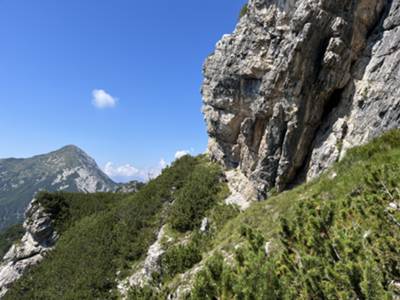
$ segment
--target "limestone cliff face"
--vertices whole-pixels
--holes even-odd
[[[400,0],[339,0],[250,0],[247,13],[239,22],[233,34],[224,36],[217,45],[215,51],[207,60],[204,67],[205,78],[203,88],[204,112],[209,134],[209,151],[212,157],[224,164],[227,169],[238,169],[252,182],[260,197],[264,197],[266,191],[275,187],[280,190],[317,175],[340,158],[348,148],[365,142],[385,131],[399,126],[400,112]]]
[[[19,243],[14,244],[4,257],[0,267],[0,299],[4,296],[12,284],[21,277],[28,268],[40,262],[48,251],[52,250],[58,236],[53,227],[51,219],[49,214],[45,212],[43,207],[35,200],[33,200],[26,212],[26,218],[24,225],[26,232],[25,234]]]

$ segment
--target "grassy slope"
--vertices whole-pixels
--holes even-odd
[[[192,299],[211,299],[216,296],[225,299],[383,299],[391,299],[394,294],[392,282],[400,280],[400,212],[389,208],[390,203],[400,203],[400,131],[392,131],[367,145],[350,150],[344,159],[320,178],[287,192],[282,193],[263,202],[255,203],[251,208],[228,223],[216,238],[215,248],[236,255],[234,267],[224,264],[215,256],[210,259],[210,267],[197,276]],[[271,241],[269,255],[265,255],[265,243]],[[241,244],[239,250],[234,248]]]
[[[247,211],[236,218],[230,221],[220,233],[218,237],[218,243],[226,247],[237,244],[240,234],[239,228],[243,225],[247,225],[258,229],[266,239],[278,238],[281,227],[281,221],[282,217],[289,219],[294,218],[296,204],[307,199],[318,199],[321,201],[333,201],[345,198],[356,189],[365,184],[364,179],[371,174],[371,170],[375,168],[380,168],[389,165],[396,167],[400,164],[400,131],[394,131],[387,134],[365,146],[355,148],[350,150],[342,161],[334,166],[322,176],[309,183],[300,186],[292,190],[281,193],[271,198],[264,202],[255,203]]]
[[[121,278],[129,274],[132,266],[142,259],[161,225],[167,223],[167,250],[161,261],[161,272],[155,278],[155,285],[163,287],[159,293],[147,287],[142,290],[132,289],[131,299],[162,299],[182,283],[186,284],[193,279],[192,299],[321,299],[391,299],[393,291],[392,281],[400,281],[400,229],[395,220],[400,221],[399,211],[388,209],[390,203],[399,202],[400,162],[400,131],[393,131],[367,145],[349,151],[346,158],[321,177],[312,182],[275,196],[263,202],[255,203],[245,212],[238,215],[234,208],[221,205],[221,200],[226,194],[226,186],[218,181],[219,169],[202,158],[184,158],[145,187],[136,195],[111,201],[103,199],[100,206],[94,206],[95,200],[87,202],[86,209],[81,209],[81,201],[69,199],[67,213],[58,213],[56,225],[62,236],[55,251],[39,266],[17,283],[5,299],[112,299],[118,297],[114,294],[116,272],[122,270]],[[200,234],[197,228],[205,214],[209,217],[212,225],[208,235]],[[200,265],[206,267],[195,276],[181,277],[189,270]],[[269,241],[269,255],[265,254],[265,245]],[[54,199],[45,205],[55,204]]]
[[[344,159],[325,174],[314,181],[270,198],[266,201],[255,203],[246,211],[235,217],[231,214],[218,230],[211,233],[206,247],[201,248],[202,263],[194,265],[193,269],[206,265],[197,275],[187,277],[180,274],[165,281],[160,292],[154,292],[150,287],[133,293],[131,299],[163,299],[178,287],[187,285],[189,280],[194,287],[188,298],[193,299],[375,299],[391,299],[394,293],[392,281],[400,281],[400,227],[395,221],[400,222],[400,211],[388,210],[390,203],[396,202],[400,206],[400,131],[392,131],[365,146],[350,150]],[[186,262],[185,248],[171,254],[176,266]],[[178,273],[187,273],[189,268],[180,268]],[[268,254],[264,250],[268,241]]]

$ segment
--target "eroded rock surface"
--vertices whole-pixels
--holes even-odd
[[[130,276],[122,281],[118,283],[118,289],[123,299],[127,299],[129,289],[137,287],[142,288],[151,282],[153,274],[154,274],[160,271],[160,260],[165,251],[163,248],[162,241],[165,236],[165,226],[163,226],[158,233],[156,241],[150,246],[145,259],[139,266],[135,272]]]
[[[4,257],[0,269],[0,298],[4,296],[12,283],[19,279],[28,268],[36,264],[42,260],[47,252],[53,249],[53,247],[58,237],[52,225],[50,215],[45,212],[43,207],[34,199],[27,210],[24,225],[26,232],[20,242],[13,245]]]
[[[386,130],[398,127],[400,118],[400,42],[400,0],[346,0],[342,1],[324,0],[249,0],[247,15],[243,16],[233,34],[224,36],[206,62],[204,68],[205,79],[202,91],[204,100],[204,112],[209,134],[209,152],[214,159],[224,164],[228,170],[236,169],[249,179],[257,190],[259,198],[264,198],[268,190],[275,188],[282,190],[319,174],[342,156],[348,148],[364,143]]]

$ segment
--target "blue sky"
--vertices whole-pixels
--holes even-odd
[[[162,159],[167,162],[172,161],[177,151],[187,150],[194,154],[203,152],[208,141],[201,111],[201,100],[202,64],[222,35],[233,30],[241,7],[245,0],[203,0],[199,1],[169,0],[139,1],[129,0],[0,0],[0,113],[0,157],[26,157],[51,151],[68,144],[75,144],[90,154],[103,169],[108,162],[109,173],[119,180],[128,180],[120,174],[146,173],[159,167]],[[94,97],[103,108],[96,107]]]

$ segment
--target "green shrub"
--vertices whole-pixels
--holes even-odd
[[[214,206],[210,212],[209,217],[210,217],[210,221],[213,227],[217,230],[222,229],[228,220],[232,219],[238,215],[240,211],[239,210],[236,206],[232,205],[227,205],[223,203],[221,204],[222,203],[219,204]],[[220,198],[227,198],[228,194],[222,194],[224,195]]]
[[[156,292],[152,287],[148,286],[145,286],[141,288],[138,287],[130,290],[128,294],[128,300],[140,300],[159,299]]]
[[[239,19],[243,18],[246,14],[247,16],[248,10],[248,5],[247,3],[243,5],[240,12],[239,17]]]
[[[16,224],[6,229],[2,232],[0,234],[0,256],[3,257],[14,243],[21,239],[25,232],[24,227],[20,224]]]
[[[204,217],[207,210],[217,203],[218,198],[218,194],[221,188],[219,181],[219,177],[221,176],[221,171],[217,166],[211,165],[199,165],[187,179],[181,190],[176,193],[175,197],[175,201],[172,207],[170,215],[170,222],[173,228],[179,231],[184,232],[191,230],[200,226],[201,221]]]
[[[388,216],[386,210],[393,198],[400,199],[398,188],[400,163],[371,167],[363,180],[362,188],[351,195],[331,201],[323,200],[318,197],[305,199],[295,204],[295,214],[290,219],[282,218],[279,236],[282,248],[271,257],[267,257],[264,251],[265,241],[262,234],[247,226],[241,226],[240,233],[247,243],[236,250],[236,263],[234,267],[224,266],[223,274],[229,274],[230,286],[219,276],[211,276],[216,268],[209,268],[197,277],[192,299],[233,298],[250,299],[390,299],[389,285],[392,280],[400,275],[400,232],[397,225]],[[219,265],[217,274],[221,274]]]
[[[103,211],[110,209],[115,204],[126,196],[122,194],[110,193],[95,193],[91,194],[59,192],[52,193],[46,192],[39,192],[36,197],[39,202],[44,208],[46,212],[50,214],[54,225],[58,233],[62,233],[71,226],[75,222],[80,220],[84,217]]]
[[[189,269],[202,260],[202,257],[199,245],[192,242],[186,245],[179,245],[171,248],[163,255],[161,263],[162,268],[165,279],[172,278],[177,274],[183,273]]]
[[[187,156],[177,161],[170,167],[164,170],[161,175],[144,186],[138,193],[128,196],[121,194],[110,193],[88,194],[58,193],[51,194],[45,193],[40,194],[39,200],[52,216],[57,230],[61,235],[56,247],[41,264],[34,267],[13,285],[12,289],[6,294],[5,299],[47,299],[116,299],[116,273],[130,268],[132,264],[142,258],[156,238],[156,234],[159,229],[164,205],[172,201],[174,193],[178,193],[182,186],[198,164],[202,163],[201,159]]]

